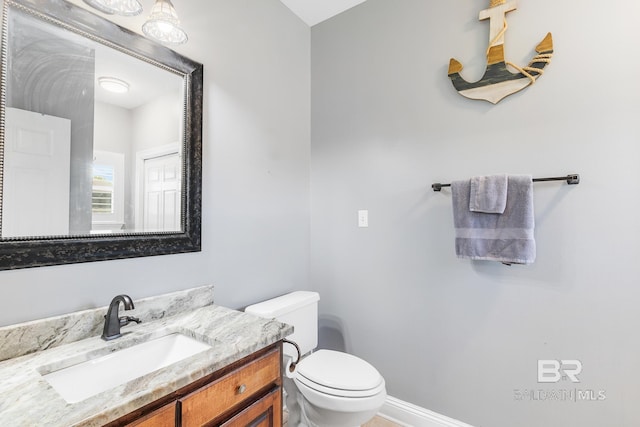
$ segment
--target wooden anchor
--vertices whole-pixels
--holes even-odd
[[[490,19],[490,40],[487,52],[487,65],[484,75],[479,81],[472,83],[467,82],[459,73],[463,68],[461,63],[452,57],[449,64],[448,74],[456,90],[462,95],[471,99],[485,100],[495,104],[504,98],[525,88],[535,83],[542,73],[545,66],[550,63],[553,53],[553,42],[551,32],[535,48],[537,54],[526,67],[520,67],[504,60],[504,35],[508,27],[505,14],[516,9],[516,0],[490,0],[490,8],[480,11],[479,20]],[[513,73],[506,66],[514,67],[519,72]]]

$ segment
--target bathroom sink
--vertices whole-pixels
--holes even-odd
[[[62,369],[42,375],[47,382],[69,403],[75,403],[165,367],[211,348],[211,346],[179,333],[174,333],[152,340],[148,341]]]

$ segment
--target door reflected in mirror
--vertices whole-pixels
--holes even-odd
[[[4,159],[1,238],[137,233],[146,232],[183,232],[183,149],[185,114],[185,81],[183,76],[168,69],[134,57],[16,9],[9,9],[7,23],[10,36],[7,41],[8,72],[6,86]]]

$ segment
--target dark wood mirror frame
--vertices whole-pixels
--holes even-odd
[[[7,14],[11,8],[28,13],[44,21],[61,27],[182,76],[185,87],[184,111],[183,154],[182,228],[180,232],[103,234],[75,236],[12,238],[0,238],[0,270],[7,270],[34,267],[192,252],[201,251],[202,140],[203,70],[202,65],[144,37],[63,0],[6,0],[2,2],[2,87],[0,93],[0,171],[4,154],[5,126],[5,103],[7,75],[7,42],[10,35],[7,30]],[[0,194],[2,186],[2,177],[0,173]]]

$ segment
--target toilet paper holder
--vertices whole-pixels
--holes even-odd
[[[296,361],[290,364],[289,369],[290,372],[294,372],[296,365],[300,362],[301,356],[301,352],[299,347],[298,344],[292,341],[286,339],[282,339],[283,343],[290,344],[294,346],[297,352],[297,357]]]

